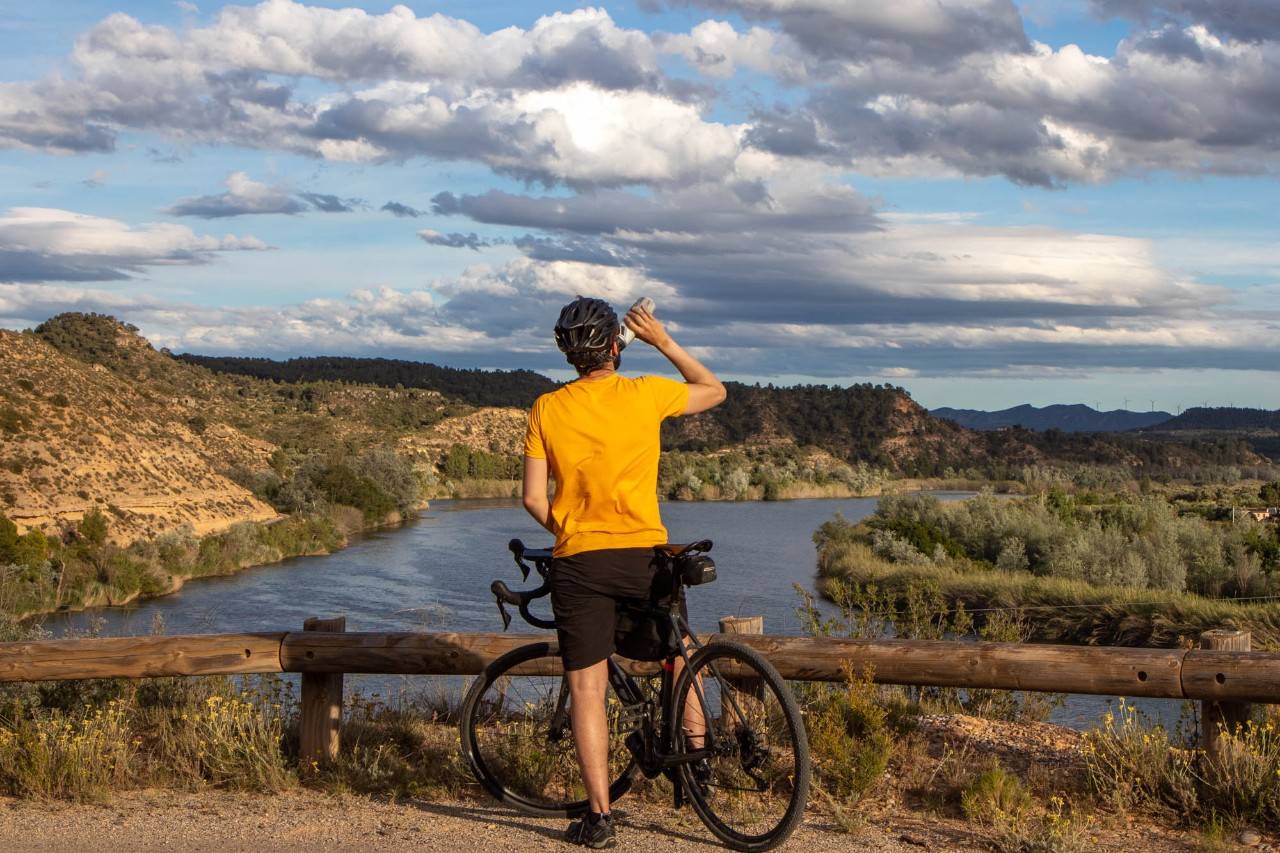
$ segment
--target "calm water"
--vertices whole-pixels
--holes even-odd
[[[519,588],[520,575],[505,545],[514,536],[537,548],[547,546],[550,539],[513,500],[437,502],[418,520],[402,528],[368,535],[344,550],[328,556],[300,558],[223,577],[191,582],[179,593],[127,607],[51,617],[45,625],[56,635],[88,628],[94,621],[102,635],[147,634],[160,619],[167,634],[299,629],[307,616],[346,615],[348,631],[452,630],[457,631],[501,630],[501,624],[488,585],[498,577]],[[715,630],[719,616],[763,614],[768,633],[800,633],[795,583],[811,589],[814,576],[813,529],[838,512],[853,521],[874,512],[876,498],[728,503],[664,503],[662,512],[673,542],[712,538],[719,577],[715,583],[691,590],[688,605],[695,630]],[[1052,719],[1075,726],[1094,724],[1109,700],[1099,697],[1071,697]],[[349,681],[370,690],[412,689],[421,679],[383,676],[348,676]],[[1144,707],[1164,719],[1177,716],[1177,702],[1147,702]],[[515,615],[512,630],[530,630]],[[956,499],[965,495],[948,493],[942,499]]]

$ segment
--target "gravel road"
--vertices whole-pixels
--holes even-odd
[[[573,849],[561,840],[564,821],[535,819],[482,803],[408,800],[389,804],[355,796],[333,796],[304,790],[271,797],[216,792],[177,793],[166,790],[123,793],[101,806],[0,799],[0,847],[7,853],[102,850],[120,853],[139,851],[296,851],[347,850],[378,851],[509,851],[521,853]],[[639,853],[723,850],[687,809],[678,813],[654,806],[617,810],[622,819],[619,849]],[[883,853],[976,849],[970,845],[938,847],[938,838],[926,829],[915,834],[867,828],[855,840],[812,822],[798,830],[786,849],[813,853],[856,850]]]

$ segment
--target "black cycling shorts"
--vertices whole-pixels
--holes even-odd
[[[655,589],[658,569],[653,548],[619,548],[587,551],[553,560],[550,567],[551,600],[563,664],[566,670],[583,669],[614,654],[618,602],[626,600],[662,601],[669,590],[670,579],[658,579],[661,589]],[[682,601],[681,611],[687,625],[687,612]]]

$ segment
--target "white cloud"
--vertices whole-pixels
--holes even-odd
[[[225,6],[210,25],[178,31],[145,24],[117,12],[80,37],[71,56],[77,74],[29,83],[0,84],[0,144],[65,151],[110,150],[121,130],[152,130],[184,140],[282,149],[329,159],[360,162],[417,157],[477,160],[505,172],[545,182],[604,183],[684,181],[718,177],[737,152],[740,129],[705,121],[688,97],[694,87],[665,77],[658,66],[656,49],[647,33],[619,28],[603,9],[587,9],[545,16],[526,31],[512,26],[486,34],[468,22],[438,14],[419,19],[403,5],[377,16],[355,9],[326,9],[284,0],[269,0],[253,7]],[[297,84],[302,78],[318,81],[303,97]]]
[[[205,263],[214,253],[266,249],[266,244],[254,237],[229,235],[218,237],[197,235],[186,226],[159,223],[133,227],[116,220],[63,210],[44,208],[12,208],[0,215],[0,281],[80,281],[122,279],[149,266]]]
[[[708,20],[695,25],[687,34],[658,34],[655,41],[663,51],[682,56],[689,63],[707,76],[724,79],[730,78],[742,67],[777,75],[788,82],[800,82],[808,76],[808,63],[801,49],[789,38],[762,27],[752,27],[741,33],[726,21]]]
[[[254,214],[295,214],[306,210],[307,206],[282,187],[272,186],[253,181],[245,172],[234,172],[229,175],[225,182],[227,189],[223,194],[184,198],[164,212],[176,216],[195,216],[205,218],[215,218]]]
[[[259,214],[277,214],[292,215],[313,209],[323,212],[350,212],[359,202],[354,199],[344,199],[334,195],[310,192],[298,192],[283,186],[269,185],[254,181],[244,172],[233,172],[225,179],[226,191],[220,194],[183,198],[163,212],[173,216],[192,216],[209,219]]]

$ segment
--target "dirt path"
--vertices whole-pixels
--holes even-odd
[[[102,806],[0,799],[0,846],[7,852],[108,850],[114,853],[141,851],[313,851],[324,850],[415,851],[544,851],[572,849],[561,840],[565,822],[531,818],[484,803],[407,800],[394,804],[353,796],[332,796],[303,790],[270,797],[213,792],[183,793],[148,791],[120,794]],[[692,814],[642,804],[618,811],[622,821],[620,849],[645,853],[722,850]],[[824,853],[851,849],[851,838],[811,823],[796,833],[788,849]],[[874,829],[858,837],[856,850],[893,852],[923,850],[924,836],[906,843]]]
[[[119,853],[139,851],[305,851],[338,850],[459,852],[464,851],[570,851],[561,838],[563,821],[534,819],[481,802],[432,802],[417,800],[386,803],[355,796],[333,796],[303,789],[270,797],[218,792],[139,791],[117,795],[109,803],[80,805],[0,799],[0,848],[7,852],[104,850]],[[785,849],[815,853],[856,850],[871,853],[946,853],[992,849],[976,827],[962,822],[902,811],[869,815],[865,826],[854,835],[840,833],[812,814]],[[676,813],[667,808],[639,802],[619,806],[622,827],[619,850],[653,853],[723,850],[688,810]],[[1112,829],[1091,834],[1089,849],[1103,850],[1192,851],[1195,839],[1170,833]]]

